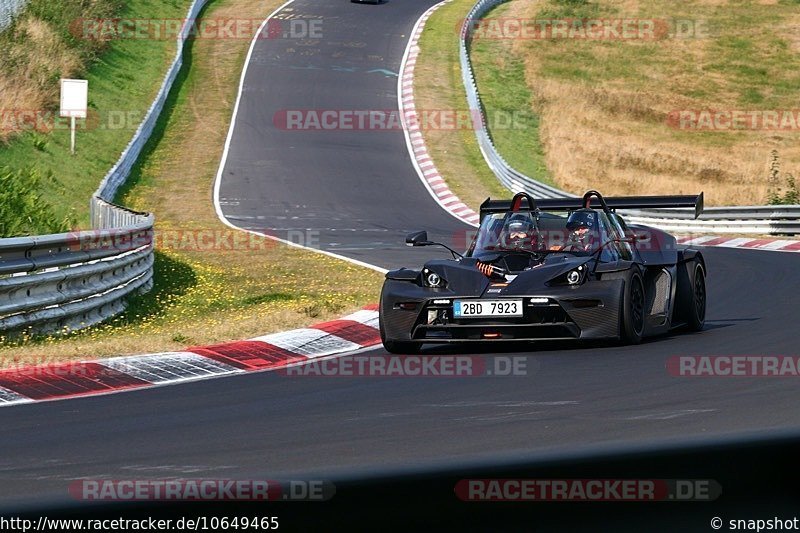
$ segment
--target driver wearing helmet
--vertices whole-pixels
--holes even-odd
[[[504,248],[509,249],[536,251],[540,250],[542,241],[539,237],[539,233],[533,220],[529,215],[521,214],[515,214],[507,221],[505,226],[501,235],[500,243]]]
[[[567,221],[566,228],[570,233],[562,250],[585,252],[590,251],[595,244],[595,236],[597,229],[597,221],[596,214],[592,209],[585,208],[574,211],[570,214]]]

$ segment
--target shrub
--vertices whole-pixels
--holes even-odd
[[[15,171],[7,167],[0,167],[0,237],[16,237],[42,233],[58,233],[68,231],[74,223],[74,219],[72,215],[60,220],[56,217],[52,206],[42,198],[41,187],[44,182],[54,180],[52,174],[42,175],[37,169],[33,167]]]

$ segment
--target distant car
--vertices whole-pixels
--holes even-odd
[[[377,4],[375,5],[382,3],[382,0],[351,0],[351,3],[368,3]]]
[[[407,236],[406,243],[411,246],[442,245],[453,253],[453,259],[428,261],[421,269],[400,269],[387,272],[380,299],[379,322],[381,338],[386,349],[393,353],[416,353],[424,343],[458,343],[478,341],[522,341],[566,339],[618,339],[627,344],[639,343],[643,337],[660,334],[682,326],[695,331],[704,327],[706,307],[706,264],[700,251],[690,248],[679,249],[675,237],[655,228],[627,224],[615,209],[694,207],[696,217],[703,211],[703,196],[658,196],[605,198],[596,191],[589,191],[581,198],[534,199],[526,193],[516,194],[512,200],[483,202],[480,209],[480,228],[463,256],[445,245],[429,241],[425,230]]]

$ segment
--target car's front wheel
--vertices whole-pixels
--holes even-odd
[[[639,344],[643,337],[645,318],[645,298],[644,285],[641,276],[638,271],[632,271],[626,283],[623,301],[623,307],[621,327],[621,340],[626,344]]]
[[[389,339],[387,338],[383,322],[383,317],[382,313],[379,313],[379,330],[382,343],[384,347],[389,353],[396,354],[403,354],[407,355],[412,354],[416,354],[420,352],[421,346],[419,343],[404,341],[400,341]]]
[[[389,353],[401,355],[408,355],[420,353],[420,346],[418,343],[401,341],[383,340],[383,346]]]

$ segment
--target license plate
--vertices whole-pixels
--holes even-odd
[[[454,303],[454,318],[460,318],[485,317],[516,317],[523,316],[523,312],[522,299],[516,300],[470,300],[462,301],[457,299]]]

